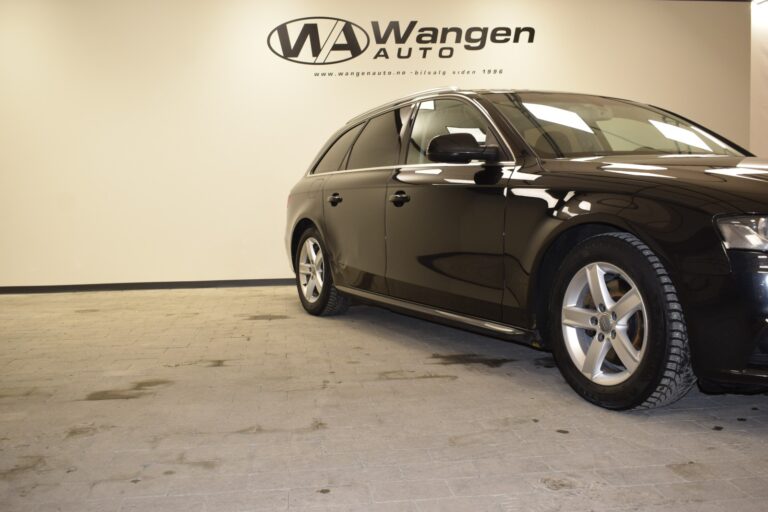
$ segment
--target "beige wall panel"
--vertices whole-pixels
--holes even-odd
[[[119,282],[273,278],[290,276],[283,245],[286,196],[328,135],[356,113],[403,94],[442,85],[563,90],[614,95],[657,104],[696,119],[742,144],[749,144],[749,5],[744,3],[590,0],[389,2],[214,1],[0,0],[0,286]],[[370,33],[370,21],[415,20],[426,26],[535,26],[535,44],[493,45],[475,53],[457,47],[453,59],[372,60],[375,47],[349,62],[327,66],[305,66],[279,59],[266,47],[267,34],[276,26],[295,17],[336,16],[358,23]],[[474,70],[503,68],[503,74],[463,76],[314,77],[316,71]]]
[[[751,105],[750,150],[759,156],[768,157],[768,1],[760,4],[754,4],[752,8],[752,38],[751,61]]]

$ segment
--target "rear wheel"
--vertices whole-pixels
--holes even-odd
[[[685,322],[675,289],[664,267],[656,255],[635,236],[625,233],[610,233],[590,238],[581,243],[567,256],[556,277],[555,291],[550,308],[552,347],[559,368],[571,387],[590,402],[612,409],[650,408],[669,404],[684,396],[695,382],[691,366]]]
[[[300,300],[305,310],[309,313],[315,315],[328,316],[344,312],[348,306],[348,299],[340,294],[333,284],[327,252],[318,231],[313,227],[304,232],[300,238],[296,254],[295,268],[296,272],[296,284]]]

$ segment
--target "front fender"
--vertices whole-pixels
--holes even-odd
[[[581,241],[596,234],[612,231],[623,231],[633,234],[649,246],[663,263],[677,287],[682,301],[701,292],[702,276],[724,275],[731,271],[729,262],[712,221],[712,214],[680,203],[645,196],[632,190],[606,191],[583,191],[553,188],[533,187],[529,185],[522,187],[509,187],[505,243],[505,295],[504,299],[505,321],[528,328],[536,328],[538,308],[541,294],[546,294],[552,283],[551,276],[570,250]],[[514,222],[518,217],[525,222]]]

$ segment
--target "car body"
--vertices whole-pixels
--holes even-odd
[[[527,91],[466,90],[452,88],[423,92],[391,102],[352,119],[329,140],[289,195],[285,244],[295,272],[299,237],[310,225],[323,238],[333,282],[340,294],[445,323],[551,349],[550,294],[563,259],[582,241],[599,234],[620,232],[633,235],[657,256],[674,284],[687,327],[692,369],[702,384],[710,389],[765,385],[768,381],[768,254],[760,244],[752,251],[726,244],[719,220],[768,214],[768,163],[707,129],[660,108],[606,97]],[[639,145],[633,150],[609,152],[559,151],[592,130],[560,106],[572,104],[589,106],[592,127],[622,124],[610,117],[623,109],[645,109],[662,121],[650,121],[677,149],[668,153]],[[435,105],[447,105],[483,120],[487,129],[482,135],[472,128],[451,127],[453,112],[440,121],[450,133],[468,133],[498,152],[492,164],[482,160],[436,162],[425,159],[425,149],[414,142],[423,126],[416,126],[419,111],[425,120],[435,116]],[[370,120],[388,117],[394,116],[400,147],[378,133],[372,120],[370,134],[361,127]],[[618,146],[625,144],[606,129],[602,132]],[[347,144],[346,152],[338,160],[329,156]],[[320,169],[327,154],[330,168]]]

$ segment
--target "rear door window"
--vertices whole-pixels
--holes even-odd
[[[329,172],[337,171],[341,169],[341,165],[345,158],[352,144],[362,128],[362,123],[347,131],[338,138],[327,151],[315,167],[314,174],[319,174]]]
[[[397,165],[399,159],[403,129],[411,110],[410,106],[385,113],[370,119],[352,148],[346,169],[356,169],[393,166]]]

